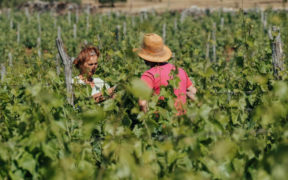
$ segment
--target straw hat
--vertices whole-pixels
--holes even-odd
[[[148,34],[145,34],[143,39],[143,43],[141,48],[134,49],[134,53],[135,52],[142,58],[147,61],[154,62],[165,62],[169,60],[171,58],[172,54],[171,50],[163,43],[163,40],[159,35],[152,33]]]

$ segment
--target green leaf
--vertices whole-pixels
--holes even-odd
[[[103,110],[106,111],[110,111],[115,109],[116,107],[115,100],[113,99],[109,99],[105,101],[104,104]]]
[[[96,110],[91,110],[87,111],[82,114],[82,118],[86,123],[99,122],[103,121],[106,115],[106,114],[102,108],[98,107],[97,106]],[[108,105],[110,105],[112,104],[113,106],[113,102],[109,102]],[[108,110],[109,106],[107,108]]]
[[[36,173],[35,172],[36,165],[36,161],[32,155],[26,152],[24,152],[22,156],[21,155],[20,159],[17,160],[19,167],[23,168],[23,169],[27,170],[32,174]]]
[[[148,86],[145,82],[140,79],[133,79],[131,82],[131,86],[127,88],[129,89],[128,90],[137,98],[144,100],[148,100],[150,97],[152,93],[152,89],[148,87]]]
[[[54,144],[55,143],[50,143],[52,142],[45,144],[47,143],[44,143],[42,145],[42,149],[45,155],[52,159],[52,160],[56,160],[57,158],[57,150],[54,148],[56,148]]]

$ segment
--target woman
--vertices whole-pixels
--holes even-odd
[[[168,86],[168,80],[172,79],[170,72],[176,69],[175,66],[167,62],[171,58],[172,54],[171,50],[164,44],[162,38],[156,34],[153,33],[144,35],[142,47],[137,49],[136,50],[138,56],[145,60],[145,63],[151,68],[143,73],[141,77],[142,80],[145,81],[148,86],[153,89],[154,94],[160,95],[160,86]],[[193,85],[187,74],[182,68],[178,68],[178,76],[180,80],[178,88],[174,89],[174,93],[177,97],[175,100],[174,105],[177,111],[179,116],[185,113],[183,106],[186,102],[186,96],[191,99],[195,100],[196,89]],[[145,112],[147,111],[147,100],[139,100],[139,104],[142,110]],[[164,100],[164,97],[160,97],[160,99]]]
[[[98,58],[100,54],[99,50],[95,47],[86,47],[82,49],[82,50],[74,61],[73,63],[80,72],[80,74],[73,79],[73,83],[76,83],[86,85],[90,85],[92,89],[92,93],[91,94],[93,98],[94,98],[96,102],[100,102],[104,100],[105,100],[105,98],[102,93],[101,91],[104,86],[107,89],[108,95],[112,96],[115,88],[110,88],[108,84],[105,83],[102,79],[98,78],[94,78],[92,77],[96,70],[98,66]]]

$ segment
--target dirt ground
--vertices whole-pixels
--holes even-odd
[[[136,12],[146,9],[154,9],[158,11],[173,10],[179,10],[187,8],[193,6],[198,6],[204,8],[221,8],[219,7],[228,8],[236,8],[234,9],[244,8],[244,9],[257,7],[265,9],[270,7],[275,8],[279,8],[288,7],[288,3],[283,4],[283,0],[127,0],[127,3],[115,3],[115,8],[106,7],[104,8],[99,8],[100,12],[111,11]],[[85,4],[92,4],[98,6],[97,0],[81,0]]]

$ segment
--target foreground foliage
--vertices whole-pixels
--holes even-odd
[[[288,126],[287,122],[288,104],[288,94],[287,73],[282,71],[278,80],[273,76],[272,53],[267,32],[261,23],[259,12],[252,11],[244,15],[242,12],[228,13],[210,13],[197,17],[187,16],[183,22],[179,22],[180,14],[176,13],[154,14],[131,16],[112,14],[91,16],[87,27],[85,13],[79,18],[77,39],[73,39],[73,25],[68,23],[66,15],[57,17],[57,25],[49,14],[41,14],[41,58],[37,53],[38,22],[36,14],[29,20],[21,13],[13,13],[13,27],[10,29],[10,20],[4,15],[0,16],[0,26],[1,30],[0,41],[1,63],[5,63],[7,74],[1,83],[0,97],[0,179],[160,179],[274,179],[285,179],[288,175]],[[161,89],[161,94],[168,98],[165,104],[157,104],[158,97],[153,97],[138,78],[147,68],[141,60],[133,54],[132,49],[139,46],[140,37],[145,32],[154,32],[162,34],[163,23],[166,23],[166,43],[176,55],[169,61],[186,70],[198,89],[197,102],[188,102],[186,116],[176,118],[173,106],[173,87],[177,85],[177,80],[169,82],[169,87]],[[62,27],[62,36],[69,55],[76,57],[84,40],[100,47],[102,55],[96,75],[104,79],[111,85],[118,85],[115,99],[111,99],[97,105],[89,98],[90,92],[89,87],[75,87],[75,108],[67,104],[63,68],[59,77],[56,72],[56,51],[55,41],[57,34],[57,26]],[[280,26],[283,42],[287,42],[287,14],[283,12],[267,12],[268,24]],[[213,22],[217,23],[216,42],[210,40],[210,44],[217,43],[217,60],[213,63],[213,57],[205,57],[208,34],[213,30]],[[149,99],[150,111],[146,114],[140,112],[137,102],[139,97]],[[17,45],[17,23],[21,25],[21,40]],[[13,67],[8,64],[8,52],[13,54]],[[224,27],[220,26],[221,16],[225,19]],[[284,53],[288,48],[284,43]]]

